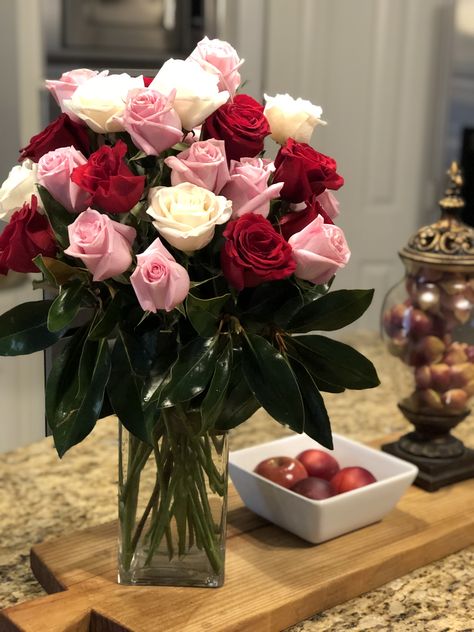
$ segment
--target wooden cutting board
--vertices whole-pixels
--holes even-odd
[[[412,486],[400,501],[396,509],[378,523],[319,545],[311,545],[257,517],[244,507],[234,488],[230,486],[226,572],[225,586],[218,589],[160,587],[129,587],[116,585],[116,524],[112,523],[77,532],[33,547],[30,555],[34,575],[50,595],[3,610],[0,614],[0,632],[178,632],[204,630],[215,632],[271,632],[281,630],[316,613],[348,600],[418,568],[474,543],[474,478],[430,494]]]

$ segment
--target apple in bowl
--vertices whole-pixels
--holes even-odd
[[[286,456],[277,456],[266,459],[259,463],[255,469],[256,473],[264,477],[285,488],[292,488],[298,481],[308,478],[308,473],[304,466],[301,462],[294,458]]]

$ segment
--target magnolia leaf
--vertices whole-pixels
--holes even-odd
[[[346,326],[358,319],[368,308],[373,298],[374,290],[338,290],[324,295],[301,308],[289,321],[287,327],[287,331],[303,333],[316,330],[336,330]]]
[[[0,356],[13,356],[29,354],[46,349],[58,341],[64,335],[64,330],[50,331],[47,326],[48,314],[53,301],[48,300],[20,304],[0,316]]]
[[[291,356],[295,354],[312,376],[320,377],[323,381],[340,387],[352,389],[363,389],[377,387],[380,383],[374,365],[364,356],[348,345],[324,336],[314,335],[302,335],[285,339]]]
[[[242,367],[245,380],[258,401],[272,417],[281,423],[290,427],[297,432],[303,432],[305,416],[303,403],[295,376],[287,360],[272,344],[262,337],[254,334],[249,334],[244,337],[242,360]]]

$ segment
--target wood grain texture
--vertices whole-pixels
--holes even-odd
[[[31,554],[33,572],[48,592],[56,593],[5,610],[0,615],[0,632],[182,632],[208,629],[217,632],[267,632],[280,630],[323,610],[362,594],[404,574],[474,543],[474,479],[431,493],[412,487],[383,521],[319,545],[311,545],[257,517],[244,507],[231,485],[229,501],[229,520],[225,585],[219,589],[156,587],[129,587],[116,585],[116,524],[112,523],[84,530],[34,547]]]

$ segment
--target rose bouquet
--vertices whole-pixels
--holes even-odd
[[[334,274],[349,261],[349,250],[342,230],[334,224],[339,205],[332,193],[344,184],[333,159],[307,145],[315,126],[323,123],[321,108],[287,95],[266,98],[266,106],[239,92],[241,59],[228,43],[204,38],[186,61],[169,59],[153,79],[81,69],[68,72],[47,84],[63,113],[21,150],[20,159],[0,189],[0,219],[9,222],[0,236],[0,272],[43,273],[35,287],[46,290],[52,298],[19,305],[0,317],[0,354],[13,356],[42,350],[65,338],[46,385],[46,412],[59,456],[89,435],[99,417],[113,411],[118,416],[122,449],[119,455],[120,581],[218,585],[222,580],[227,479],[225,434],[262,407],[277,421],[331,448],[331,429],[321,393],[375,387],[379,381],[371,363],[351,347],[311,331],[339,329],[357,319],[371,303],[372,290],[329,290]],[[280,146],[275,162],[263,157],[265,137],[271,136]]]

